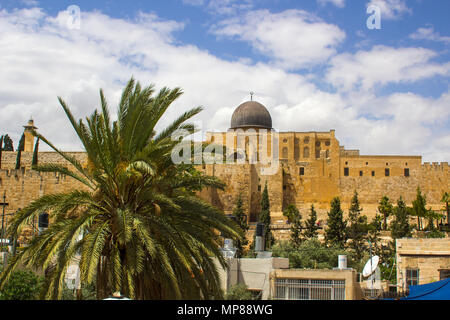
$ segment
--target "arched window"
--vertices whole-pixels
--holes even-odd
[[[309,158],[310,156],[310,151],[309,147],[304,147],[303,152],[303,158]]]
[[[299,139],[295,138],[294,143],[294,156],[295,160],[299,160],[300,156],[300,152]]]
[[[282,158],[284,159],[288,159],[288,148],[286,147],[285,146],[282,150]]]

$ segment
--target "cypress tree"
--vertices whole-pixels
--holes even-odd
[[[340,201],[340,197],[335,197],[331,202],[331,208],[329,214],[328,212],[327,228],[325,232],[325,240],[328,245],[336,245],[340,247],[340,248],[344,248],[346,241],[346,223],[343,218],[343,212],[341,208]]]
[[[393,209],[394,219],[390,226],[392,239],[396,239],[406,237],[412,237],[411,229],[412,229],[409,223],[409,208],[407,208],[405,203],[401,196],[397,202],[397,206]]]
[[[286,216],[290,217],[290,219],[292,222],[290,230],[290,236],[291,240],[296,247],[300,246],[303,241],[302,232],[303,226],[302,228],[302,223],[301,221],[302,217],[298,209],[295,205],[291,204],[291,206],[290,204],[286,210],[285,209]]]
[[[318,228],[317,223],[317,214],[315,210],[314,205],[311,205],[311,208],[309,217],[310,218],[305,221],[305,228],[303,234],[303,235],[306,239],[317,238],[318,236],[318,231],[317,233]]]
[[[379,204],[378,208],[379,212],[383,215],[383,230],[387,230],[387,219],[392,213],[393,207],[388,197],[387,196],[383,196],[380,201]]]
[[[32,163],[32,167],[38,165],[38,154],[39,142],[39,138],[37,138],[34,149]]]
[[[2,155],[3,145],[3,134],[0,138],[0,170],[1,168]]]
[[[25,138],[23,133],[22,136],[19,142],[19,145],[17,151],[16,164],[15,168],[16,170],[20,169],[21,165],[21,153],[24,149],[24,142]]]
[[[236,202],[236,205],[233,211],[233,215],[236,219],[236,221],[243,233],[243,238],[241,239],[236,240],[235,246],[237,250],[236,253],[236,257],[240,259],[243,255],[243,247],[247,245],[248,241],[246,237],[246,232],[247,232],[249,228],[247,222],[246,216],[244,211],[242,197],[240,193]]]
[[[348,246],[355,251],[356,259],[358,262],[362,257],[367,248],[366,243],[367,234],[369,229],[367,222],[367,217],[361,214],[362,209],[359,204],[358,194],[356,190],[352,199],[350,208],[349,213],[348,226],[346,230],[347,238],[352,240],[351,241]]]
[[[271,247],[274,242],[274,240],[270,227],[271,222],[270,211],[270,202],[268,193],[267,182],[266,182],[261,201],[261,212],[259,216],[259,222],[264,223],[265,250]]]
[[[424,218],[427,217],[428,210],[426,208],[426,197],[422,195],[420,188],[419,186],[417,189],[416,199],[412,202],[413,208],[413,213],[417,218],[418,226],[417,224],[418,230],[422,230],[422,219],[420,218]]]
[[[3,151],[14,151],[13,144],[13,142],[7,133],[4,137],[4,144]]]

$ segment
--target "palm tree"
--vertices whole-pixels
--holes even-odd
[[[8,229],[9,234],[16,236],[26,224],[27,219],[35,217],[44,211],[50,214],[50,227],[30,241],[29,246],[13,257],[0,278],[0,287],[4,285],[13,272],[21,264],[28,267],[45,270],[46,276],[42,297],[48,299],[60,299],[67,268],[76,256],[80,258],[79,264],[82,284],[96,284],[97,298],[101,299],[116,291],[134,299],[158,299],[223,298],[214,257],[225,268],[226,263],[220,250],[221,239],[218,234],[234,239],[241,237],[236,224],[225,216],[222,212],[198,198],[196,194],[205,187],[224,188],[223,183],[212,177],[204,175],[188,164],[175,165],[171,160],[171,153],[178,142],[171,139],[173,133],[182,128],[185,137],[195,131],[194,125],[185,122],[203,109],[195,108],[183,114],[157,135],[154,128],[167,109],[182,93],[181,89],[162,89],[155,96],[153,86],[143,88],[131,78],[124,89],[118,109],[118,121],[111,122],[107,103],[102,90],[100,90],[101,112],[95,110],[91,116],[77,122],[62,98],[58,99],[87,153],[87,165],[83,166],[77,159],[59,150],[43,136],[34,131],[36,136],[59,154],[70,164],[70,168],[57,164],[51,164],[33,167],[36,171],[55,172],[69,176],[83,184],[84,189],[55,194],[44,195],[21,210],[14,216]]]

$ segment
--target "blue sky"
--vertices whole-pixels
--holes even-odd
[[[57,95],[63,96],[78,116],[86,116],[98,103],[98,87],[105,89],[113,106],[117,103],[123,83],[133,75],[144,84],[154,83],[158,86],[181,86],[186,93],[168,114],[169,119],[192,106],[203,105],[206,109],[197,119],[205,130],[226,130],[234,108],[249,97],[248,91],[256,91],[255,99],[265,104],[271,113],[276,128],[281,131],[327,131],[335,128],[337,137],[346,148],[357,148],[366,154],[404,154],[423,155],[425,161],[450,161],[450,19],[450,0],[358,0],[241,0],[92,1],[30,0],[16,1],[0,0],[0,66],[3,71],[0,76],[0,110],[9,114],[0,120],[1,134],[8,132],[17,142],[23,124],[31,115],[43,133],[65,149],[80,148],[55,100]],[[365,10],[370,4],[380,8],[382,29],[369,30],[365,23],[370,16]],[[67,22],[72,13],[67,11],[72,4],[81,10],[79,28],[69,28]],[[20,80],[20,87],[13,85]]]

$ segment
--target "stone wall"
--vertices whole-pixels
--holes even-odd
[[[404,289],[406,289],[406,269],[419,269],[419,285],[435,282],[440,280],[440,269],[450,270],[450,238],[436,239],[420,239],[405,238],[396,240],[397,268],[397,283]]]
[[[243,163],[201,165],[197,167],[207,174],[217,177],[227,184],[224,191],[207,189],[199,193],[203,198],[229,214],[233,211],[237,198],[241,193],[249,221],[256,221],[260,211],[261,194],[267,181],[273,220],[277,223],[284,219],[281,212],[290,204],[296,204],[305,219],[308,215],[311,204],[315,205],[319,220],[326,221],[332,198],[337,196],[341,198],[342,207],[347,214],[354,191],[358,192],[363,211],[370,219],[376,215],[379,198],[385,195],[389,197],[393,203],[401,196],[409,206],[414,199],[417,187],[421,188],[428,201],[428,206],[435,210],[442,210],[443,206],[440,201],[443,191],[450,191],[450,168],[448,163],[422,163],[421,156],[374,156],[360,155],[358,150],[346,150],[335,137],[335,132],[279,132],[279,149],[280,159],[278,172],[271,175],[263,175],[261,169],[269,166],[244,160]],[[6,192],[10,205],[6,211],[13,212],[41,195],[80,187],[74,179],[52,174],[40,174],[31,170],[32,152],[22,152],[21,170],[14,170],[17,152],[3,152],[0,174],[0,192]],[[54,152],[39,152],[39,164],[57,163],[71,167],[60,155]],[[236,136],[230,136],[235,143],[232,152],[242,147],[247,153],[251,149],[245,139],[237,140]],[[226,141],[226,133],[208,133],[207,141]],[[82,152],[68,152],[86,166],[86,154]],[[389,169],[389,176],[385,176],[385,169]],[[409,169],[409,176],[405,176],[405,169]]]

